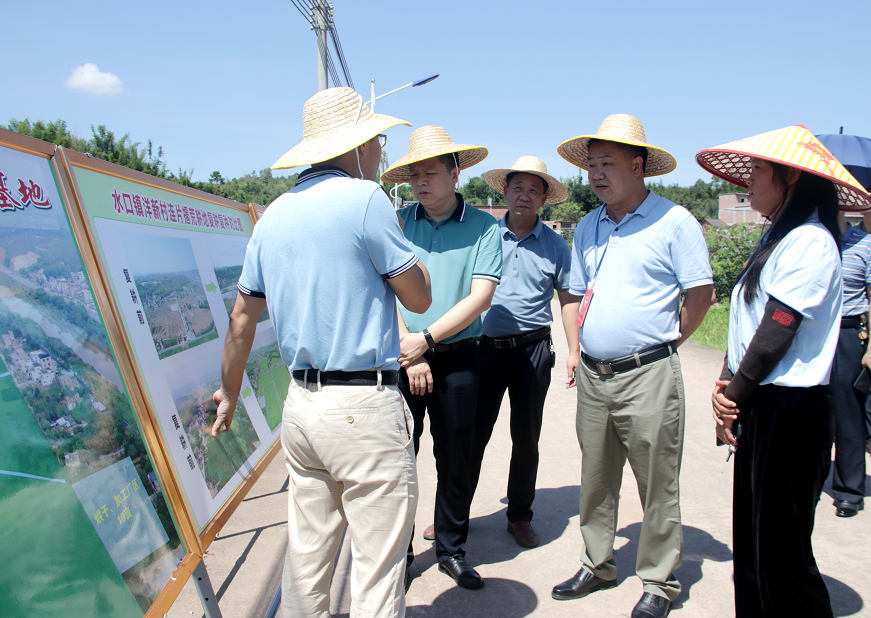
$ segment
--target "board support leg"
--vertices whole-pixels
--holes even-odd
[[[201,560],[193,572],[193,581],[199,595],[204,612],[205,618],[223,618],[210,580],[203,560]]]

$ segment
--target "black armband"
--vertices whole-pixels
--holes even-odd
[[[726,397],[740,406],[745,401],[760,382],[768,376],[777,364],[786,354],[793,341],[802,319],[802,314],[774,298],[769,296],[762,319],[735,374],[725,392]]]
[[[726,381],[728,382],[732,380],[734,376],[728,366],[728,353],[724,358],[723,367],[721,371],[720,378],[718,378],[722,381]]]

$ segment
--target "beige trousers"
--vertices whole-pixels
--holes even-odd
[[[585,567],[601,579],[612,580],[617,576],[613,548],[618,516],[618,504],[624,466],[627,458],[634,473],[644,514],[638,538],[636,573],[642,581],[645,591],[674,600],[680,592],[680,584],[672,573],[681,566],[683,546],[679,497],[679,476],[683,444],[685,405],[683,384],[679,357],[674,355],[630,371],[610,376],[599,376],[582,361],[578,366],[576,431],[582,451],[582,465],[580,503],[580,525],[584,543],[581,559]]]
[[[319,386],[316,371],[309,371],[309,383],[292,380],[284,407],[281,439],[289,474],[288,547],[282,586],[282,609],[284,618],[329,618],[331,577],[346,520],[351,543],[351,617],[401,617],[405,615],[404,574],[406,552],[411,535],[418,497],[416,466],[412,442],[413,421],[396,386]]]

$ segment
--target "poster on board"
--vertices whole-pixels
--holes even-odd
[[[0,428],[0,524],[5,571],[0,589],[0,606],[4,617],[61,616],[140,617],[150,608],[186,554],[119,370],[103,321],[51,167],[46,158],[0,145]]]
[[[255,346],[249,359],[231,430],[213,438],[210,432],[216,413],[210,398],[221,382],[221,354],[236,296],[236,288],[253,222],[247,210],[237,210],[151,185],[72,164],[76,188],[134,356],[197,532],[201,533],[247,475],[277,439],[281,407],[289,385],[289,372],[281,359],[268,309],[261,315],[257,325]]]

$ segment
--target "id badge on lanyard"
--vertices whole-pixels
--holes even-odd
[[[593,291],[594,285],[606,253],[607,253],[608,244],[607,243],[601,259],[598,259],[598,245],[599,229],[597,220],[596,227],[594,245],[594,261],[597,263],[596,270],[593,277],[590,281],[584,295],[580,306],[579,313],[576,323],[577,327],[582,327],[584,323],[587,313],[593,297]]]

